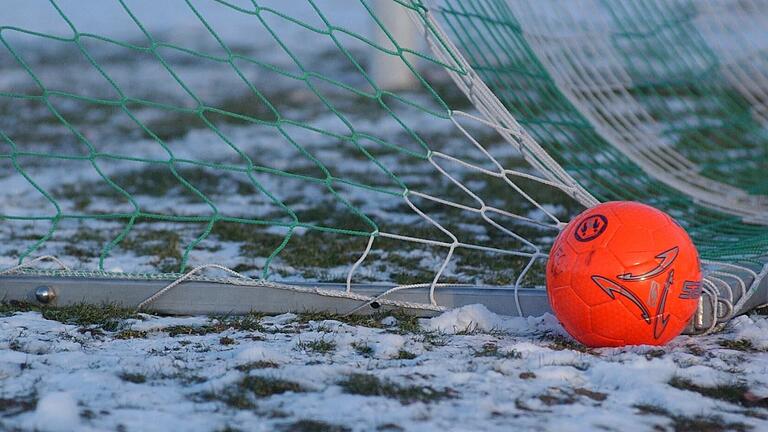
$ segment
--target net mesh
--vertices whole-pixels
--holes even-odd
[[[409,16],[422,39],[401,38],[371,2],[189,1],[154,3],[142,0],[103,2],[40,0],[32,7],[21,1],[0,18],[0,159],[2,256],[23,261],[42,254],[58,255],[75,268],[150,276],[216,262],[259,280],[343,282],[347,284],[380,282],[403,287],[454,284],[543,287],[543,262],[556,233],[571,216],[600,200],[638,200],[668,211],[687,228],[708,265],[708,286],[734,300],[733,285],[745,293],[760,276],[768,247],[766,182],[758,175],[766,169],[764,49],[749,36],[763,25],[754,3],[744,2],[630,1],[392,1],[389,7]],[[413,85],[399,90],[382,86],[371,65],[382,58],[406,71]]]
[[[385,28],[369,2],[170,2],[159,5],[141,1],[91,2],[87,8],[80,2],[54,0],[20,8],[35,13],[11,13],[0,18],[0,133],[3,189],[2,228],[4,255],[23,261],[38,255],[57,255],[74,268],[145,275],[183,271],[214,261],[257,279],[359,283],[384,282],[395,285],[473,284],[543,286],[543,259],[562,222],[584,207],[573,196],[579,188],[565,172],[537,171],[525,160],[550,160],[500,136],[451,81],[448,73],[466,77],[468,72],[418,3],[396,2],[425,34],[437,56],[422,41],[406,47]],[[373,52],[407,67],[415,87],[397,91],[380,87],[368,67]]]
[[[619,2],[570,4],[592,12],[586,14],[567,8],[555,18],[540,17],[521,2],[512,4],[521,23],[525,23],[526,38],[560,89],[605,138],[660,180],[693,196],[708,205],[765,222],[766,206],[765,185],[755,173],[765,166],[764,106],[760,99],[760,86],[765,77],[762,71],[743,71],[743,64],[751,64],[753,44],[747,44],[741,59],[732,59],[735,49],[724,50],[720,56],[706,43],[739,38],[745,31],[723,31],[716,19],[728,15],[752,26],[759,25],[760,18],[745,17],[746,10],[724,15],[725,4],[701,3],[699,9],[688,2],[668,2],[639,5]]]

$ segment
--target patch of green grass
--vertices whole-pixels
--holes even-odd
[[[248,372],[252,370],[265,369],[274,368],[278,368],[279,364],[275,362],[266,360],[257,361],[251,362],[236,366],[235,369],[242,372]]]
[[[545,405],[550,406],[565,405],[569,405],[573,404],[577,402],[577,398],[570,394],[562,392],[557,392],[554,394],[542,394],[536,397]]]
[[[232,329],[240,331],[253,332],[263,332],[264,328],[260,321],[264,315],[257,313],[250,313],[245,315],[239,315],[213,317],[210,323],[202,326],[192,326],[184,325],[170,326],[164,329],[170,336],[175,337],[181,335],[187,335],[200,336],[215,333],[220,333],[224,331]]]
[[[181,238],[178,232],[167,230],[147,230],[143,231],[138,231],[137,235],[125,237],[120,244],[121,248],[132,251],[138,256],[153,257],[150,262],[158,271],[168,273],[179,272],[181,268],[182,256],[182,249]]]
[[[361,216],[345,206],[334,200],[326,199],[322,201],[316,201],[312,203],[312,207],[308,207],[305,197],[293,197],[299,200],[303,205],[294,210],[299,220],[325,226],[333,226],[350,230],[365,232],[370,232],[373,227],[366,222]],[[317,231],[309,231],[301,236],[300,239],[305,240],[309,234],[315,238],[311,241],[316,241],[327,240],[328,237]],[[290,171],[310,176],[315,176],[314,171],[318,177],[324,175],[315,167],[311,165],[307,166],[311,171],[302,173],[299,169]],[[364,245],[369,239],[364,236],[355,236],[353,237],[346,237],[345,241],[339,242],[343,245],[349,246],[346,240],[352,241],[357,244],[361,239]],[[329,250],[338,250],[344,257],[352,252],[352,257],[357,253],[355,252],[334,247]],[[290,200],[286,202],[290,205]]]
[[[182,336],[201,336],[213,333],[219,333],[222,331],[226,330],[226,328],[210,325],[200,326],[178,325],[166,327],[163,331],[167,332],[171,337]]]
[[[632,406],[637,409],[641,415],[649,415],[670,416],[671,418],[671,413],[666,409],[657,405],[650,404],[641,404],[636,404]]]
[[[355,351],[358,354],[365,357],[369,357],[373,355],[374,349],[368,344],[364,342],[354,342],[350,345]]]
[[[13,230],[10,234],[10,239],[14,240],[29,241],[36,241],[46,236],[46,234],[41,232],[34,232],[34,228],[30,226],[26,226],[22,233],[18,233]]]
[[[708,416],[691,417],[677,416],[672,417],[673,427],[676,432],[687,432],[691,431],[702,432],[719,432],[724,431],[745,432],[753,429],[747,424],[736,422],[727,422],[719,416],[713,415]]]
[[[24,346],[16,339],[12,339],[14,340],[11,340],[8,346],[9,350],[20,352],[24,352]]]
[[[403,404],[408,404],[416,402],[421,402],[428,403],[455,397],[457,393],[451,389],[437,390],[427,386],[407,385],[401,385],[393,382],[382,380],[375,376],[370,374],[352,374],[347,377],[338,383],[346,393],[364,396],[380,396],[400,401]]]
[[[601,402],[606,400],[608,396],[606,393],[598,392],[583,388],[575,388],[574,393],[578,395],[587,397],[595,401]]]
[[[456,269],[463,274],[471,276],[480,283],[491,285],[509,285],[514,284],[518,276],[518,270],[525,267],[528,263],[527,258],[512,255],[501,257],[493,257],[489,254],[478,253],[476,250],[456,249]],[[536,286],[544,284],[543,273],[545,266],[541,261],[537,261],[532,266],[526,277],[527,286]],[[513,250],[521,249],[516,246],[509,246]],[[534,239],[537,237],[528,237]]]
[[[654,358],[659,358],[663,357],[666,353],[666,351],[662,349],[651,349],[645,353],[645,358],[649,360],[653,359]]]
[[[361,315],[357,314],[349,315],[344,315],[325,312],[305,312],[298,314],[296,321],[300,324],[306,324],[312,321],[323,321],[330,320],[342,322],[349,325],[370,327],[371,328],[382,328],[383,326],[375,319],[373,315]]]
[[[123,372],[118,376],[124,381],[140,384],[145,382],[148,380],[144,374]]]
[[[145,195],[155,197],[162,197],[174,194],[183,194],[198,202],[203,201],[192,193],[174,174],[169,165],[161,165],[155,164],[145,166],[140,170],[134,170],[115,173],[111,177],[112,181],[133,195]],[[173,166],[177,174],[197,189],[205,194],[215,194],[222,185],[235,180],[228,173],[222,170],[205,169],[199,166],[178,165]]]
[[[392,423],[387,423],[379,425],[376,429],[376,431],[381,432],[401,432],[405,430],[402,426]]]
[[[157,117],[147,121],[145,121],[145,125],[159,138],[165,141],[169,141],[183,137],[192,130],[205,127],[204,123],[198,116],[193,114],[168,111],[162,111],[162,115],[157,115]]]
[[[419,333],[421,330],[417,316],[409,315],[400,310],[392,310],[366,315],[358,314],[348,315],[344,315],[322,312],[308,312],[299,314],[297,321],[301,324],[305,324],[311,321],[321,321],[330,320],[339,321],[349,325],[383,329],[388,328],[380,322],[386,317],[393,316],[397,321],[397,332],[402,334],[411,333]]]
[[[499,351],[497,344],[490,342],[484,344],[481,350],[475,351],[474,355],[477,357],[495,357],[513,359],[518,359],[522,358],[522,354],[515,350],[509,350],[503,352]]]
[[[669,418],[672,422],[672,427],[675,432],[688,432],[692,431],[701,432],[720,432],[725,431],[746,432],[752,429],[752,427],[742,423],[732,422],[728,422],[717,416],[701,416],[691,417],[675,415],[665,408],[656,405],[648,404],[637,404],[632,406],[637,409],[640,415],[655,415]]]
[[[399,313],[396,317],[398,321],[397,325],[400,333],[407,334],[415,334],[421,332],[421,327],[419,323],[419,318],[415,316],[402,313]]]
[[[254,332],[262,332],[265,330],[263,325],[260,323],[264,315],[260,313],[251,312],[251,313],[244,315],[221,316],[215,318],[220,324],[239,331]]]
[[[100,231],[93,229],[87,229],[85,223],[79,227],[77,232],[72,236],[68,239],[72,242],[77,243],[92,242],[101,244],[107,240]]]
[[[344,426],[332,424],[326,422],[314,420],[301,420],[279,427],[280,432],[351,432],[350,428]]]
[[[465,328],[455,331],[455,334],[459,336],[467,336],[481,334],[482,332],[477,324],[473,322],[470,322]]]
[[[263,225],[259,225],[220,221],[214,225],[211,235],[222,241],[236,242],[240,243],[240,253],[245,257],[255,258],[256,257],[265,257],[271,255],[274,251],[283,241],[286,236],[267,232]],[[277,214],[277,219],[284,219],[285,217],[280,218]]]
[[[63,252],[65,255],[77,258],[80,262],[91,258],[95,258],[99,256],[101,250],[97,247],[93,248],[85,248],[77,245],[71,244],[66,244],[63,248]]]
[[[443,332],[435,331],[431,331],[429,332],[425,332],[418,336],[415,340],[422,342],[427,350],[435,347],[439,347],[446,346],[450,340],[450,335]]]
[[[108,331],[115,331],[119,329],[121,321],[130,318],[137,318],[137,313],[133,310],[124,308],[114,304],[93,305],[84,303],[61,307],[45,307],[40,309],[44,318],[57,321],[68,324],[73,324],[83,326],[93,326]]]
[[[132,339],[146,338],[148,334],[146,331],[143,331],[127,329],[126,330],[122,330],[118,332],[114,335],[114,338],[123,340]]]
[[[204,393],[202,396],[204,400],[218,400],[233,408],[244,409],[250,409],[255,407],[254,403],[254,399],[270,397],[270,396],[289,392],[300,393],[306,391],[299,384],[294,382],[272,377],[254,376],[250,375],[245,377],[239,382],[227,388],[219,393]]]
[[[476,357],[494,357],[498,355],[498,346],[494,343],[485,343],[480,350],[475,350],[474,355]]]
[[[432,269],[418,266],[418,262],[414,262],[413,258],[403,255],[395,251],[388,251],[387,256],[387,262],[394,271],[391,274],[392,281],[399,285],[408,285],[420,283],[430,280],[434,275]],[[403,250],[407,250],[407,247],[403,247]]]
[[[406,360],[411,360],[416,358],[417,356],[416,354],[403,349],[399,349],[398,354],[395,358],[395,359]]]
[[[299,341],[296,346],[297,349],[307,351],[311,351],[317,353],[326,354],[332,352],[336,349],[336,343],[332,341],[329,341],[322,339],[306,342]]]
[[[219,343],[226,346],[229,345],[233,345],[237,343],[236,340],[230,337],[226,336],[219,338]]]
[[[359,251],[365,248],[367,236],[340,236],[311,230],[303,234],[294,233],[283,250],[278,256],[278,261],[288,264],[305,277],[320,277],[327,281],[344,282],[339,276],[324,273],[324,269],[350,264],[358,258]],[[267,231],[264,225],[217,222],[212,231],[212,235],[221,240],[240,243],[240,253],[245,259],[269,257],[285,240],[285,235]],[[360,217],[351,213],[348,209],[333,210],[334,203],[317,203],[314,209],[307,210],[297,215],[302,222],[322,224],[322,225],[347,229],[355,229],[365,232],[372,230],[360,221]],[[273,214],[261,216],[262,220],[276,220],[287,222],[291,220],[287,212],[274,212]]]
[[[26,412],[34,410],[37,404],[37,397],[33,394],[21,396],[10,398],[0,398],[0,417],[8,417],[17,415]]]
[[[542,338],[549,341],[548,346],[551,349],[558,351],[567,350],[571,350],[583,353],[594,354],[593,350],[568,337],[552,333],[548,333],[542,336]]]
[[[718,344],[723,347],[729,349],[749,352],[755,350],[755,349],[751,341],[746,339],[740,339],[738,340],[722,340],[718,341]]]
[[[163,376],[163,378],[178,380],[180,382],[186,385],[191,385],[204,383],[208,380],[206,377],[195,374],[189,369],[179,370],[172,374]]]
[[[92,195],[84,194],[84,188],[75,184],[68,183],[70,184],[64,184],[60,186],[52,191],[53,196],[71,201],[75,210],[82,212],[85,212],[92,202]],[[73,237],[72,242],[78,241]]]
[[[748,390],[748,386],[744,383],[739,382],[735,383],[723,384],[713,387],[707,387],[698,385],[687,379],[679,377],[674,377],[670,380],[669,385],[678,389],[695,392],[703,396],[714,399],[720,400],[747,407],[764,407],[768,408],[768,400],[762,399],[754,401],[747,399]]]
[[[266,233],[262,225],[222,221],[218,221],[214,226],[211,233],[219,239],[225,241],[237,242],[246,241],[255,237],[255,242],[259,243],[265,239],[258,236],[262,235],[279,243],[282,240],[284,235]],[[274,248],[269,248],[270,252]]]
[[[496,335],[500,336],[506,334],[503,330],[496,328],[492,328],[488,330],[481,329],[477,323],[471,322],[463,329],[456,329],[455,335],[462,336],[469,336],[482,334],[491,335]]]
[[[0,302],[0,316],[9,316],[14,314],[18,312],[39,311],[41,308],[37,306],[30,303],[15,301],[9,301],[7,302]]]

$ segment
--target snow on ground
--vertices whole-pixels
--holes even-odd
[[[243,431],[422,431],[597,430],[632,431],[671,430],[766,430],[768,423],[768,379],[765,375],[768,316],[739,317],[723,333],[702,337],[681,336],[665,347],[640,346],[617,349],[586,350],[566,338],[553,316],[514,318],[494,315],[478,304],[454,310],[432,319],[384,318],[364,326],[321,317],[290,314],[240,321],[202,317],[179,318],[138,315],[105,330],[95,326],[68,324],[44,319],[39,311],[11,312],[0,320],[0,430]]]

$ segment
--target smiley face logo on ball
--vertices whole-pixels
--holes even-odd
[[[601,235],[605,230],[607,228],[608,222],[607,218],[601,214],[595,214],[587,217],[578,225],[574,235],[576,240],[582,242],[587,242],[595,239]]]

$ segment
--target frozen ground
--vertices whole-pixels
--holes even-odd
[[[0,26],[0,265],[13,265],[20,256],[57,255],[73,268],[155,273],[179,271],[189,265],[217,262],[252,276],[273,279],[343,281],[375,229],[403,237],[378,239],[357,272],[355,282],[430,283],[441,266],[452,238],[403,202],[405,188],[466,206],[463,210],[414,196],[413,205],[463,242],[504,251],[535,249],[520,237],[545,250],[556,232],[546,213],[565,221],[581,207],[552,189],[521,181],[519,187],[542,205],[543,212],[502,181],[448,160],[430,164],[425,146],[493,171],[494,166],[446,116],[445,107],[424,87],[379,98],[361,73],[370,63],[365,42],[339,30],[330,38],[322,18],[307,2],[258,2],[279,10],[262,12],[263,21],[236,8],[251,8],[251,1],[124,1],[134,18],[117,2],[72,0],[55,1],[68,22],[46,0],[4,0]],[[289,431],[510,430],[512,426],[537,430],[759,430],[768,428],[766,362],[768,320],[762,316],[738,318],[721,334],[700,338],[680,337],[668,346],[586,351],[566,339],[552,317],[514,319],[495,316],[479,307],[467,307],[421,323],[404,317],[341,322],[338,317],[304,316],[225,318],[167,318],[103,309],[29,311],[19,306],[0,306],[0,430],[284,430]],[[445,267],[440,282],[510,284],[527,261],[507,255],[459,247]],[[356,1],[323,2],[321,8],[329,24],[370,38],[370,14]],[[516,151],[483,124],[461,123],[505,168],[530,172]],[[473,110],[441,71],[424,59],[418,68],[452,109]],[[482,203],[546,224],[530,224],[495,214],[488,220],[466,208],[479,208]],[[473,195],[455,185],[440,169],[460,181]],[[188,5],[192,4],[210,27],[206,28]],[[71,24],[79,33],[79,46],[73,43]],[[531,277],[524,285],[541,285],[541,278]]]
[[[387,317],[344,322],[317,315],[233,318],[122,316],[120,311],[75,309],[19,312],[20,307],[6,307],[0,322],[0,429],[52,431],[86,430],[123,431],[411,431],[607,430],[612,431],[756,431],[768,429],[768,380],[765,369],[768,358],[768,316],[739,317],[721,334],[703,337],[680,337],[664,348],[643,346],[618,349],[586,350],[563,337],[561,329],[552,316],[525,319],[496,316],[479,305],[465,307],[428,320]]]

